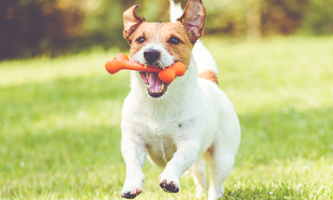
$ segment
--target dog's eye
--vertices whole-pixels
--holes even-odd
[[[179,42],[180,44],[180,39],[179,39],[175,37],[171,37],[168,42],[172,44],[177,45]]]
[[[135,41],[139,44],[140,44],[144,42],[145,40],[145,38],[144,37],[140,37]]]

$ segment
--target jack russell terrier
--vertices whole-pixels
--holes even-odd
[[[121,193],[122,197],[130,199],[134,198],[142,192],[143,184],[145,178],[142,169],[148,153],[150,160],[158,166],[165,169],[159,177],[159,185],[165,192],[178,193],[180,188],[179,178],[187,169],[192,172],[197,191],[199,197],[205,194],[207,183],[205,169],[205,161],[210,164],[211,178],[210,187],[208,193],[208,199],[216,199],[222,197],[224,191],[223,184],[233,166],[240,141],[240,128],[239,121],[232,104],[224,93],[219,88],[217,82],[218,69],[211,54],[198,39],[202,36],[205,23],[206,12],[201,0],[190,0],[183,12],[180,6],[171,1],[170,13],[172,22],[160,23],[149,23],[143,18],[136,15],[135,11],[139,6],[134,6],[123,13],[124,24],[123,35],[130,45],[130,60],[138,63],[164,69],[178,61],[183,63],[187,69],[184,76],[175,78],[173,82],[169,84],[163,82],[158,78],[157,73],[131,71],[131,90],[123,105],[121,126],[122,134],[121,152],[126,164],[126,179]]]

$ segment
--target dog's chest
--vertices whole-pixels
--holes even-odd
[[[165,167],[167,162],[170,161],[177,149],[173,138],[166,136],[156,136],[158,137],[149,138],[149,141],[147,141],[146,146],[150,159],[155,164],[160,167]]]
[[[143,139],[150,158],[157,166],[164,167],[168,161],[170,161],[177,149],[176,144],[189,133],[193,133],[193,130],[196,130],[197,123],[195,112],[185,112],[184,110],[189,110],[185,107],[174,109],[163,109],[163,105],[156,105],[152,104],[148,105],[143,102],[144,105],[138,105],[135,101],[131,101],[131,107],[125,107],[124,105],[125,110],[123,113],[123,124],[130,128],[132,133],[139,135]],[[191,113],[191,115],[187,114]]]
[[[170,161],[177,149],[176,145],[178,138],[184,136],[184,122],[182,123],[178,121],[170,121],[167,123],[160,123],[156,124],[154,123],[150,124],[146,124],[146,131],[144,136],[146,143],[146,147],[150,158],[157,166],[161,167],[165,167],[166,163]]]

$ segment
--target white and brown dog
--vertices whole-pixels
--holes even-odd
[[[158,166],[165,168],[163,172],[159,177],[159,185],[166,192],[178,193],[180,187],[179,178],[185,171],[191,169],[197,189],[197,196],[205,194],[207,184],[204,160],[209,162],[212,176],[208,195],[210,200],[222,197],[223,193],[223,183],[233,166],[240,141],[240,125],[232,104],[227,97],[219,88],[217,82],[217,69],[215,61],[209,52],[198,39],[203,35],[206,13],[201,0],[190,0],[187,5],[183,14],[181,8],[171,1],[171,22],[161,23],[147,23],[145,19],[136,15],[135,10],[140,6],[134,6],[124,12],[124,37],[129,43],[131,47],[130,54],[131,60],[143,64],[153,65],[157,68],[166,68],[178,61],[182,62],[188,69],[184,76],[178,77],[170,84],[164,83],[158,78],[157,73],[131,72],[131,90],[124,103],[122,113],[122,138],[121,151],[126,164],[126,179],[121,194],[123,198],[134,198],[142,192],[143,184],[145,177],[142,170],[148,151],[149,159]]]

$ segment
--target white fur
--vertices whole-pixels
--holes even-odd
[[[199,69],[210,69],[217,73],[216,64],[209,52],[200,42],[194,50],[189,67],[184,76],[176,78],[169,86],[165,94],[159,98],[153,98],[148,95],[145,84],[141,78],[139,72],[131,71],[131,90],[124,102],[122,113],[122,140],[121,151],[126,164],[126,178],[121,195],[128,194],[138,195],[142,190],[144,179],[142,168],[148,153],[151,160],[158,166],[166,168],[159,177],[159,181],[173,182],[175,186],[179,188],[179,178],[186,170],[191,169],[197,188],[197,196],[203,195],[206,190],[205,160],[209,162],[212,176],[207,199],[213,200],[223,196],[223,182],[227,177],[234,164],[235,157],[240,140],[240,125],[232,104],[215,83],[204,79],[198,78],[196,64],[197,63]],[[161,44],[154,43],[150,45],[161,50],[162,62],[167,67],[172,61],[172,55],[163,55],[168,54]],[[138,52],[131,60],[143,61]],[[197,56],[203,51],[206,56]]]
[[[198,68],[198,72],[199,74],[206,70],[208,70],[214,72],[218,78],[218,69],[215,61],[213,57],[200,40],[198,40],[194,46],[192,53],[193,55]]]

